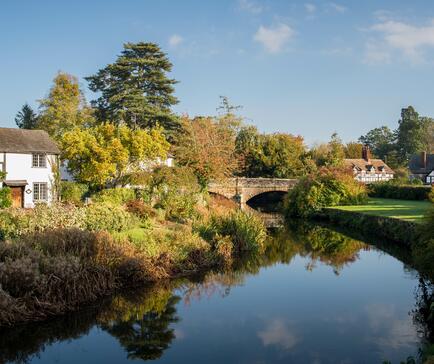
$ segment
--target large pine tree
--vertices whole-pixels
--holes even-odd
[[[38,119],[37,115],[30,106],[26,103],[17,114],[15,118],[15,121],[18,127],[22,129],[34,129],[37,127]]]
[[[167,77],[167,73],[171,71],[172,65],[165,54],[161,50],[157,44],[140,42],[141,43],[126,43],[122,52],[115,62],[98,71],[95,75],[86,78],[92,91],[101,93],[100,97],[92,103],[98,110],[98,118],[102,121],[109,121],[117,123],[125,123],[131,127],[150,128],[158,124],[167,130],[173,130],[177,124],[176,117],[171,111],[171,107],[179,101],[173,94],[176,81]]]

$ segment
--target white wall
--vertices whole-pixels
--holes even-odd
[[[6,174],[7,172],[6,180],[26,180],[28,184],[24,189],[24,208],[30,208],[34,207],[33,198],[33,183],[41,182],[42,183],[47,183],[48,187],[48,202],[52,201],[53,197],[52,190],[54,182],[54,176],[52,171],[52,167],[56,162],[56,155],[47,155],[47,162],[45,168],[32,168],[32,154],[22,154],[6,153]],[[4,157],[0,154],[0,162]],[[31,191],[31,193],[27,193],[26,191]]]

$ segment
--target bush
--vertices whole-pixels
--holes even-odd
[[[434,203],[434,188],[432,187],[430,192],[428,196],[430,201]]]
[[[154,209],[152,207],[145,203],[141,200],[132,200],[128,202],[127,202],[125,207],[128,212],[138,217],[140,220],[144,221],[152,217],[155,217],[156,213]]]
[[[8,238],[14,238],[19,236],[49,229],[83,227],[85,217],[84,208],[78,208],[72,205],[53,204],[49,206],[45,204],[37,204],[33,210],[13,209],[7,210],[0,212],[0,240]]]
[[[106,203],[114,205],[119,205],[117,206],[123,205],[132,200],[136,199],[136,195],[134,190],[129,188],[114,188],[110,189],[105,189],[98,192],[92,195],[92,201],[98,203]]]
[[[9,187],[5,186],[1,188],[0,189],[0,209],[2,209],[7,208],[12,206],[12,200],[11,191]]]
[[[396,199],[411,200],[428,200],[431,189],[428,187],[417,185],[396,185],[395,183],[387,182],[382,182],[380,183],[376,183],[370,184],[368,188],[368,192],[369,196],[373,197],[386,198]]]
[[[102,231],[102,230],[118,232],[132,228],[138,224],[138,219],[127,211],[121,206],[104,203],[99,203],[95,204],[92,204],[85,208],[85,217],[83,226],[86,230],[93,231]]]
[[[365,185],[360,183],[355,180],[351,172],[334,168],[334,169],[321,168],[318,173],[301,178],[297,184],[288,194],[285,200],[284,207],[285,215],[293,217],[306,217],[320,210],[324,207],[342,205],[352,205],[364,203],[367,197]]]
[[[177,167],[173,168],[167,167],[160,167],[153,172],[142,175],[137,182],[146,183],[144,187],[137,190],[137,195],[146,202],[154,205],[154,207],[164,209],[166,218],[173,221],[184,222],[197,216],[196,206],[200,198],[201,190],[196,178],[192,171],[188,168],[184,167]]]
[[[225,215],[212,215],[209,220],[196,227],[196,229],[202,238],[215,244],[223,237],[229,236],[233,244],[233,248],[240,252],[241,251],[254,251],[258,252],[263,250],[266,237],[266,228],[262,220],[256,215],[238,210]]]
[[[74,182],[66,181],[62,181],[60,191],[61,201],[67,203],[75,204],[76,205],[80,205],[83,201],[89,190],[87,185]]]

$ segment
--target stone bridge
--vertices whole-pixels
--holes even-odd
[[[298,181],[297,179],[287,179],[265,178],[230,178],[220,181],[210,182],[208,186],[208,191],[215,194],[225,196],[223,197],[237,201],[242,207],[246,205],[247,201],[258,195],[269,192],[286,192],[295,186]]]

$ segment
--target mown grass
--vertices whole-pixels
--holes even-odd
[[[420,223],[424,220],[424,218],[432,207],[432,203],[425,201],[404,200],[377,198],[369,198],[367,204],[360,205],[340,206],[334,207],[332,208],[348,211],[352,211],[370,215],[394,218]]]

